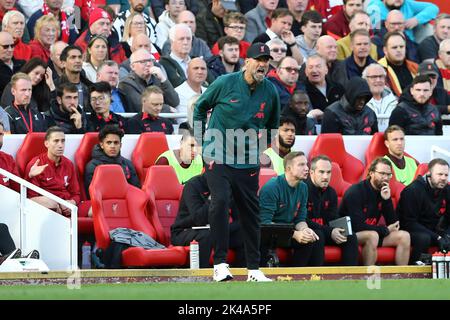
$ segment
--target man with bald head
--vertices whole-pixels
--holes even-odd
[[[154,45],[150,42],[150,38],[144,33],[140,33],[132,38],[131,43],[130,49],[132,53],[140,49],[144,49],[148,51],[148,52],[152,54],[155,60],[155,66],[162,67],[159,63],[160,56]],[[130,59],[127,59],[120,64],[119,71],[119,78],[121,82],[132,70],[131,69]],[[164,69],[162,69],[164,75],[167,77],[167,75]]]
[[[388,15],[384,24],[384,28],[382,27],[376,35],[372,39],[372,43],[377,46],[377,50],[378,58],[380,59],[384,57],[383,44],[383,39],[384,35],[388,32],[392,32],[396,31],[404,34],[405,28],[405,21],[404,16],[401,11],[397,10],[391,10]],[[408,59],[417,63],[419,62],[418,50],[417,49],[417,44],[408,38],[406,36],[406,55]]]
[[[140,112],[142,106],[141,99],[141,95],[145,88],[152,85],[156,85],[162,89],[164,98],[164,103],[175,108],[179,103],[179,98],[172,85],[160,68],[154,65],[154,58],[151,53],[144,49],[139,49],[131,55],[130,60],[132,72],[122,81],[119,84],[119,91],[126,112]]]
[[[203,58],[199,57],[193,59],[188,63],[187,78],[182,84],[175,88],[180,100],[180,103],[177,107],[177,112],[182,113],[187,113],[187,107],[190,100],[193,96],[202,94],[207,88],[202,85],[205,83],[207,76],[207,68],[206,63]],[[181,123],[187,120],[187,118],[181,118],[176,121]]]
[[[195,36],[196,28],[196,20],[194,15],[190,10],[185,10],[180,12],[177,18],[177,23],[181,23],[185,24],[189,26],[192,32],[192,46],[191,50],[189,54],[190,57],[202,57],[206,60],[213,56],[210,49],[205,41]],[[170,39],[167,39],[162,48],[162,55],[170,55],[171,50],[171,46]]]
[[[7,32],[2,31],[0,34],[0,92],[3,92],[4,89],[10,81],[12,76],[24,65],[25,61],[21,60],[17,60],[13,57],[14,49],[14,40],[11,34]]]
[[[336,40],[332,37],[328,35],[324,35],[317,40],[316,47],[317,54],[323,58],[326,62],[328,68],[328,72],[326,76],[327,79],[333,82],[338,83],[345,87],[347,80],[347,74],[344,61],[337,60],[337,44]],[[300,78],[302,81],[306,80],[306,76],[305,72],[306,64],[303,64],[300,71]]]

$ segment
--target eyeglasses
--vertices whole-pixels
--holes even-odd
[[[15,46],[15,44],[7,44],[5,45],[0,45],[4,50],[5,48],[5,50],[9,48],[13,49]]]
[[[378,171],[374,171],[377,173],[381,175],[382,176],[387,176],[385,177],[390,178],[392,177],[392,173],[382,172]]]
[[[152,59],[146,59],[144,60],[140,60],[132,62],[134,63],[145,64],[149,63],[153,63],[155,61]]]
[[[103,96],[95,97],[91,97],[90,100],[91,104],[99,103],[103,103],[104,102],[106,97],[104,96],[106,95],[101,95]]]
[[[247,28],[244,26],[244,27],[242,26],[228,26],[228,28],[233,29],[239,31],[243,31]]]
[[[450,55],[450,51],[441,51],[447,55]]]
[[[428,74],[428,77],[434,79],[436,79],[438,76],[435,74]]]
[[[288,67],[280,67],[280,69],[284,69],[289,73],[296,72],[294,73],[299,73],[299,69],[298,68]]]
[[[273,48],[269,50],[275,53],[281,53],[279,52],[283,53],[286,53],[287,51],[287,49],[281,48]]]
[[[385,79],[386,76],[384,75],[373,75],[371,76],[366,76],[366,78],[371,79]]]

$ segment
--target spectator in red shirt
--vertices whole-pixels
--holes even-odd
[[[2,30],[7,32],[11,34],[13,38],[14,42],[14,53],[13,55],[15,59],[24,60],[29,60],[32,56],[32,50],[30,46],[22,42],[22,38],[24,34],[25,26],[25,19],[24,15],[20,12],[16,10],[13,10],[6,13],[2,21]]]
[[[4,152],[0,151],[0,168],[5,170],[17,176],[19,176],[18,170],[14,159],[12,156]],[[18,190],[17,185],[18,184],[13,183],[10,179],[2,175],[0,175],[0,185],[6,186],[7,187],[11,187],[15,190]],[[4,131],[4,126],[2,122],[0,122],[0,149],[1,149],[3,145]]]
[[[34,32],[35,30],[35,38],[30,43],[31,48],[33,57],[38,57],[42,59],[45,63],[48,63],[50,56],[50,47],[56,42],[60,32],[58,20],[54,16],[50,15],[45,15],[38,19],[35,25]]]
[[[243,40],[245,35],[246,30],[247,20],[245,16],[240,12],[231,11],[226,14],[223,19],[224,23],[224,31],[225,35],[233,37],[239,40],[239,46],[240,58],[245,59],[247,55],[247,51],[250,46],[249,42]],[[218,46],[218,41],[213,46],[211,50],[213,55],[219,55],[220,50]]]
[[[331,36],[337,40],[346,36],[350,33],[349,23],[350,19],[354,14],[355,12],[363,10],[363,0],[343,0],[344,4],[343,9],[339,11],[328,20],[323,26],[323,33]]]
[[[47,130],[45,138],[45,144],[47,151],[33,158],[28,164],[26,168],[26,179],[37,186],[73,204],[77,206],[80,201],[80,189],[79,184],[73,163],[63,155],[65,147],[65,135],[62,129],[58,127],[52,127]],[[31,190],[29,192],[29,198],[38,203],[65,216],[69,217],[71,213],[69,209],[63,205],[59,204],[54,201]]]

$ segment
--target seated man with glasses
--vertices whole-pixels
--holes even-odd
[[[160,68],[154,65],[154,58],[151,53],[144,49],[139,49],[131,55],[130,60],[132,72],[119,83],[119,92],[126,112],[132,112],[137,113],[141,111],[141,95],[146,87],[154,85],[159,87],[162,89],[164,96],[164,103],[173,107],[178,106],[180,101],[178,95],[171,83],[164,74]]]
[[[239,52],[240,58],[245,59],[247,56],[247,51],[250,46],[250,43],[244,40],[243,41],[245,34],[246,30],[247,20],[245,16],[241,12],[235,11],[231,11],[226,13],[223,19],[224,25],[224,32],[226,36],[230,36],[238,39],[239,43]],[[219,51],[218,42],[213,45],[211,51],[213,55],[219,55]]]
[[[410,251],[410,236],[408,232],[400,230],[400,225],[399,220],[394,210],[389,182],[392,177],[392,166],[389,160],[380,157],[375,159],[370,166],[367,179],[351,186],[346,192],[342,200],[339,212],[340,217],[349,216],[351,219],[352,229],[356,234],[358,240],[358,244],[362,246],[362,261],[365,266],[374,265],[377,260],[377,247],[396,247],[395,262],[396,265],[407,265],[409,261]],[[382,217],[384,217],[386,225],[377,225]]]
[[[3,92],[4,89],[10,81],[13,74],[17,73],[20,69],[26,62],[22,60],[17,60],[13,57],[14,49],[14,40],[10,33],[6,32],[0,32],[0,92]]]
[[[93,84],[90,88],[90,100],[91,106],[93,111],[88,118],[87,131],[90,132],[98,132],[107,125],[115,125],[124,132],[125,129],[126,119],[110,110],[111,106],[111,85],[107,82],[102,81]]]
[[[304,87],[298,80],[299,76],[299,72],[300,66],[294,58],[287,56],[280,61],[279,65],[276,69],[272,69],[267,76],[270,81],[274,84],[278,92],[280,98],[281,110],[288,106],[290,99],[295,90],[300,89],[304,89]]]

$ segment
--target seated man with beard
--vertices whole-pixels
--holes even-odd
[[[261,154],[260,159],[261,167],[273,168],[277,175],[280,175],[284,173],[284,166],[283,162],[285,156],[291,152],[291,149],[295,142],[295,130],[296,132],[295,122],[292,118],[286,117],[280,117],[280,123],[277,134],[275,140],[271,142],[271,147],[267,149]]]

